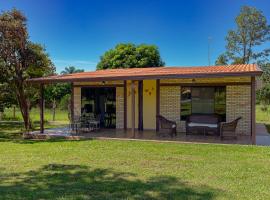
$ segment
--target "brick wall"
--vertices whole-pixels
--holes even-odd
[[[164,86],[162,87],[161,85],[160,90],[160,114],[166,118],[177,122],[177,128],[179,132],[181,130],[180,125],[180,87],[178,86],[169,86],[171,87]]]
[[[116,128],[119,129],[123,129],[124,127],[124,87],[117,87],[116,90]]]
[[[242,117],[242,119],[240,120],[236,130],[238,134],[250,134],[251,130],[251,87],[247,85],[240,85],[236,86],[227,86],[226,91],[226,121],[230,121],[235,119],[238,117]]]
[[[235,85],[231,86],[226,86],[226,121],[230,121],[235,119],[240,116],[243,118],[240,120],[236,130],[238,134],[250,134],[251,128],[251,91],[250,86],[246,85]],[[177,130],[180,132],[185,132],[185,122],[180,120],[180,103],[181,99],[180,92],[180,86],[160,86],[160,114],[169,119],[177,122]]]
[[[79,87],[74,87],[74,116],[77,117],[75,116],[80,116],[81,114],[81,88]]]

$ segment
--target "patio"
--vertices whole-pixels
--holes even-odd
[[[132,133],[132,130],[126,130],[106,129],[102,129],[98,131],[94,132],[87,132],[76,134],[68,128],[56,128],[52,129],[46,129],[42,135],[39,131],[30,132],[24,136],[28,139],[46,139],[61,138],[70,140],[93,139],[101,139],[106,140],[104,139],[131,140],[147,141],[164,142],[168,142],[191,143],[204,143],[227,144],[236,144],[251,145],[252,141],[251,137],[247,135],[242,135],[237,137],[237,139],[225,139],[221,140],[219,136],[206,135],[208,136],[200,135],[187,135],[184,133],[178,133],[176,137],[164,136],[158,136],[156,132],[147,130],[141,131],[135,131],[135,134]],[[255,126],[259,128],[260,126]]]

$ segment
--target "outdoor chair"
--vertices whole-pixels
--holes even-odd
[[[72,132],[75,131],[76,135],[79,131],[79,128],[81,123],[80,118],[79,116],[74,116],[73,119],[70,118],[69,128],[71,132],[72,130]]]
[[[168,134],[172,137],[177,135],[176,130],[176,122],[169,120],[164,117],[160,115],[157,115],[156,117],[158,121],[159,127],[159,133],[160,137],[162,135]]]
[[[234,120],[230,122],[221,122],[220,125],[220,135],[221,139],[224,139],[226,137],[235,138],[236,140],[237,136],[236,133],[236,129],[238,122],[241,118],[242,117],[239,117]]]
[[[93,115],[92,114],[88,120],[89,125],[89,129],[92,131],[95,131],[100,130],[100,115],[96,116],[96,117]]]

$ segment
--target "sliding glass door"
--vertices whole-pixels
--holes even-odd
[[[106,128],[115,128],[116,126],[116,89],[112,87],[84,87],[82,88],[81,89],[81,110],[82,116],[89,116],[98,120],[100,120],[101,127]]]
[[[222,86],[223,87],[182,87],[181,90],[181,120],[186,120],[188,116],[193,115],[191,114],[212,115],[214,114],[219,116],[222,121],[226,121],[226,87]]]

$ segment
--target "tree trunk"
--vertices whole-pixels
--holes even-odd
[[[16,93],[17,99],[20,109],[24,122],[25,129],[28,131],[28,130],[32,129],[32,125],[31,123],[29,110],[29,106],[26,95],[25,94],[24,89],[22,85],[21,83],[21,85],[17,85],[16,90],[17,90]]]
[[[16,115],[16,108],[14,104],[13,109],[13,118],[15,121]]]
[[[56,103],[54,98],[53,103],[53,121],[55,121],[56,107]]]

